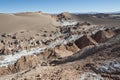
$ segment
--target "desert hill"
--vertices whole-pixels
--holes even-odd
[[[59,17],[60,15],[68,19],[73,19],[78,21],[79,22],[85,22],[85,21],[93,24],[98,25],[111,26],[115,26],[113,25],[117,26],[120,25],[120,19],[117,17],[114,16],[119,16],[119,14],[116,15],[112,14],[99,14],[101,13],[95,14],[79,14],[78,12],[78,14],[66,12],[64,12],[58,15]]]
[[[49,15],[43,14],[45,13],[31,12],[25,12],[27,13],[23,13],[9,14],[0,14],[0,34],[8,32],[6,33],[8,33],[21,30],[33,30],[38,31],[42,29],[45,30],[43,29],[47,30],[49,29],[49,31],[50,31],[54,30],[53,31],[57,28],[55,26],[59,24]]]

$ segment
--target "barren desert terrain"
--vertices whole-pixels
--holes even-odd
[[[73,13],[65,12],[58,14],[49,14],[41,12],[20,12],[22,13],[7,14],[1,13],[0,16],[0,80],[120,80],[120,15],[118,14],[77,14]]]

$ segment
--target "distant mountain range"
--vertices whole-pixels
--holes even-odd
[[[120,14],[120,11],[115,11],[117,12],[81,12],[83,13],[77,12],[73,14],[97,14],[101,13],[108,14]]]

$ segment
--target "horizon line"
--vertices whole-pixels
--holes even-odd
[[[113,11],[109,12],[111,11],[106,12],[108,11],[104,12],[100,11],[101,12],[95,11],[83,12],[75,12],[67,11],[55,12],[48,12],[37,10],[39,11],[22,11],[10,12],[0,12],[1,13],[5,14],[4,13],[6,14],[10,14],[21,13],[34,12],[47,13],[52,14],[65,13],[63,12],[74,13],[84,13],[82,14],[89,13],[120,13],[120,10],[116,11]]]

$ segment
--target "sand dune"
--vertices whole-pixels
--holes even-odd
[[[49,31],[57,29],[56,28],[55,26],[59,24],[49,15],[48,15],[41,13],[36,13],[38,12],[34,13],[30,12],[28,13],[24,13],[10,14],[0,14],[0,34],[5,33],[15,32],[19,30],[37,30],[37,31],[42,29],[43,31],[44,29],[47,30],[49,29]]]

